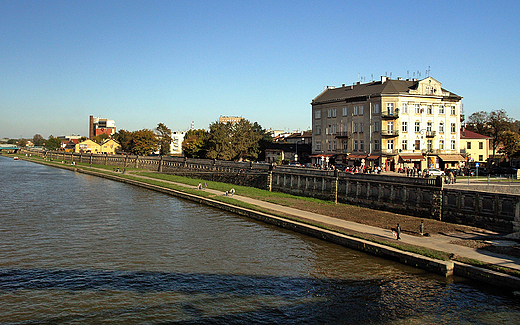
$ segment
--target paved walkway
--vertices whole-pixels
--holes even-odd
[[[497,254],[487,251],[450,243],[454,241],[473,239],[486,240],[486,236],[491,242],[497,238],[497,234],[493,232],[484,230],[480,230],[469,233],[468,232],[443,235],[433,235],[430,237],[422,237],[404,234],[401,234],[402,242],[405,243],[450,253],[463,257],[469,258],[492,264],[498,265],[518,270],[520,271],[520,259],[508,256]],[[338,219],[310,212],[271,203],[235,194],[232,198],[254,205],[281,213],[297,216],[310,220],[325,224],[336,226],[352,230],[357,232],[380,236],[388,239],[395,240],[391,230]],[[208,188],[201,190],[216,195],[225,195],[220,191]],[[174,182],[168,182],[176,185],[193,188],[193,186]],[[513,242],[500,240],[500,244],[516,244]],[[143,178],[148,178],[142,176],[134,175]]]

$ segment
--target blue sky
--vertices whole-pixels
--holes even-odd
[[[391,74],[392,78],[426,77],[426,70],[448,90],[462,96],[466,117],[475,111],[503,109],[513,118],[520,119],[519,95],[520,79],[520,2],[515,1],[437,1],[123,1],[18,1],[2,0],[0,7],[0,137],[30,137],[38,133],[45,137],[72,134],[88,135],[88,120],[91,115],[115,120],[117,128],[132,131],[145,128],[152,129],[162,122],[173,130],[188,130],[193,120],[196,128],[206,128],[220,116],[241,116],[267,129],[304,130],[311,126],[311,102],[327,85],[336,86],[375,79]]]

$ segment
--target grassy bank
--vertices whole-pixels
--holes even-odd
[[[101,165],[92,165],[85,163],[78,163],[72,166],[70,162],[54,161],[46,161],[42,158],[19,156],[23,159],[38,162],[42,162],[62,167],[82,169],[133,180],[215,200],[245,208],[312,225],[318,227],[373,242],[436,259],[443,260],[458,259],[453,254],[407,244],[364,233],[359,233],[351,230],[313,222],[297,216],[283,214],[241,201],[229,196],[219,195],[197,189],[198,184],[207,182],[209,188],[223,193],[233,187],[239,195],[273,203],[288,206],[337,218],[367,224],[386,229],[393,227],[396,223],[400,223],[405,233],[414,234],[413,228],[420,223],[418,218],[343,204],[338,204],[328,201],[291,195],[254,188],[207,181],[172,175],[151,172],[135,168],[126,168],[125,173],[113,171],[118,167]],[[448,224],[433,220],[428,220],[427,229],[429,233],[448,232],[466,228],[462,226]],[[462,260],[466,263],[477,266],[495,270],[515,276],[520,276],[520,272],[502,267],[498,270],[496,266],[472,260]]]

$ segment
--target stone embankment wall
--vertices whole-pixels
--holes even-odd
[[[265,164],[246,162],[231,162],[201,159],[191,159],[179,157],[153,157],[94,154],[82,154],[26,150],[22,153],[44,156],[49,159],[106,165],[122,168],[140,168],[148,170],[252,187],[302,196],[313,197],[336,202],[353,204],[372,208],[478,227],[505,233],[520,233],[520,195],[482,192],[443,187],[441,178],[431,179],[365,174],[352,174],[336,171],[326,171],[308,168],[272,166]]]

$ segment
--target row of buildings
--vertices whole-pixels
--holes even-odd
[[[312,110],[312,130],[276,136],[273,145],[265,151],[266,161],[271,162],[283,160],[304,162],[308,161],[318,165],[366,166],[371,167],[380,166],[388,170],[394,170],[399,167],[434,168],[457,168],[468,162],[485,162],[489,156],[489,138],[463,129],[462,97],[443,88],[440,82],[431,77],[420,80],[414,79],[392,79],[382,76],[381,80],[338,87],[327,87],[311,102]],[[114,120],[90,117],[90,138],[102,134],[113,135],[116,131]],[[172,132],[171,154],[182,155],[182,142],[186,132]],[[75,151],[92,152],[102,152],[103,143],[98,150],[91,142],[76,146]],[[219,117],[220,122],[238,122],[242,117]]]

